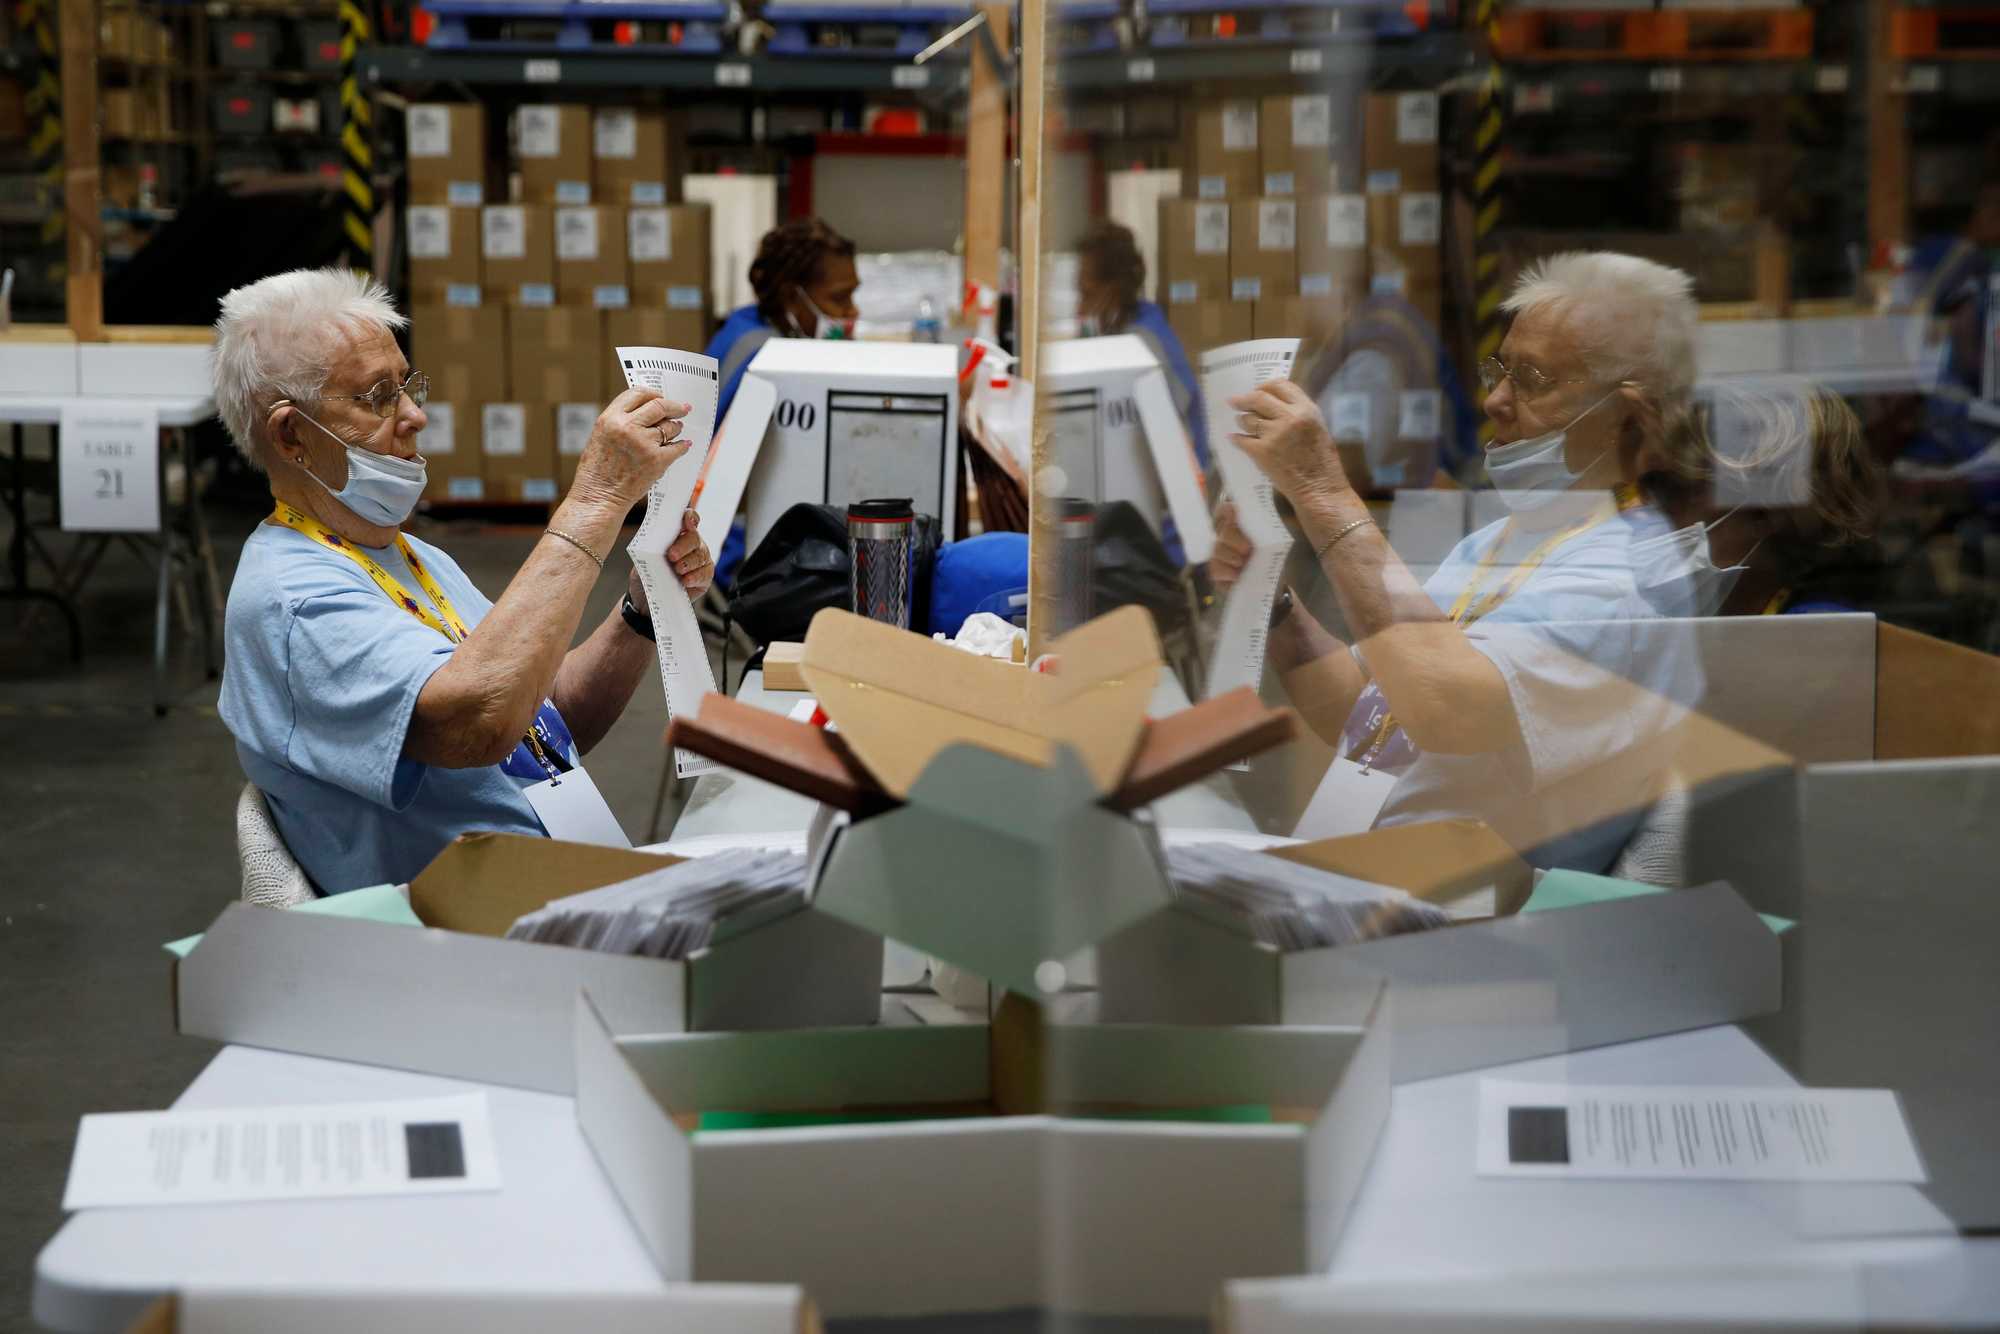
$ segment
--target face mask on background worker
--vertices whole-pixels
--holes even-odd
[[[1631,557],[1635,575],[1642,589],[1657,596],[1661,589],[1684,589],[1686,606],[1676,605],[1668,609],[1672,614],[1705,617],[1715,615],[1747,568],[1748,559],[1758,548],[1754,545],[1742,562],[1723,569],[1714,565],[1709,536],[1712,530],[1736,514],[1733,510],[1708,525],[1698,523],[1632,544]]]
[[[804,335],[804,331],[800,330],[801,335],[814,337],[823,340],[853,340],[855,320],[851,318],[836,320],[821,311],[802,287],[794,287],[795,292],[812,313],[816,322],[816,334]]]
[[[1571,472],[1566,463],[1565,449],[1568,432],[1617,392],[1616,387],[1581,412],[1564,427],[1528,439],[1489,449],[1484,457],[1488,475],[1510,512],[1521,513],[1536,510],[1575,486],[1610,455],[1609,449],[1581,472]]]
[[[312,480],[355,514],[369,523],[384,527],[397,527],[410,516],[423,492],[427,476],[427,462],[421,457],[408,460],[375,452],[348,442],[295,406],[294,411],[344,447],[348,462],[348,481],[338,492],[331,489],[309,469],[303,469]]]

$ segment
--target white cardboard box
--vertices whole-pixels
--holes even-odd
[[[668,1281],[801,1282],[830,1317],[906,1317],[1038,1307],[1097,1315],[1201,1317],[1228,1278],[1323,1269],[1374,1151],[1389,1103],[1389,1053],[1381,992],[1358,995],[1344,1026],[1257,1029],[1053,1026],[1042,1031],[1047,1107],[1166,1108],[1258,1104],[1273,1108],[1270,1124],[983,1114],[995,1097],[994,1053],[1016,1050],[980,1025],[614,1038],[587,996],[575,1007],[578,1123]],[[681,1125],[702,1109],[803,1110],[889,1108],[919,1115],[929,1106],[935,1118],[688,1133]]]
[[[500,834],[472,835],[450,846],[411,886],[412,902],[427,929],[231,904],[175,971],[177,1031],[222,1041],[561,1093],[572,1091],[571,1008],[578,988],[589,987],[615,1031],[656,1033],[715,1028],[746,1029],[877,1022],[881,1011],[882,940],[809,908],[716,942],[684,964],[499,938],[515,918],[552,898],[617,881],[680,859]]]
[[[289,1334],[342,1334],[364,1330],[372,1334],[534,1334],[553,1329],[589,1330],[594,1334],[653,1334],[665,1330],[699,1330],[707,1334],[812,1334],[820,1325],[811,1303],[799,1288],[774,1285],[685,1285],[662,1295],[426,1293],[272,1292],[231,1289],[192,1289],[154,1304],[127,1334],[263,1334],[280,1329]]]

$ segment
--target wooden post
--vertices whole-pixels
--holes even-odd
[[[60,0],[60,34],[65,213],[67,221],[67,312],[69,327],[78,341],[100,341],[103,333],[102,251],[99,198],[98,71],[97,64],[98,14],[96,0]]]
[[[1039,365],[1043,244],[1041,205],[1043,187],[1047,84],[1045,55],[1046,0],[1021,0],[1020,66],[1020,104],[1017,253],[1016,340],[1020,375],[1036,387],[1028,493],[1030,545],[1028,641],[1031,660],[1044,650],[1050,627],[1059,623],[1061,599],[1056,515],[1050,497],[1042,496],[1040,481],[1049,463],[1049,435]]]
[[[1868,265],[1891,264],[1889,249],[1908,240],[1909,147],[1907,121],[1907,95],[1896,88],[1903,66],[1894,54],[1890,38],[1894,7],[1890,0],[1869,0],[1865,23],[1868,68],[1866,77],[1868,178],[1867,225],[1869,246]]]
[[[1000,74],[983,55],[976,40],[967,42],[971,71],[966,170],[965,279],[999,290],[1000,252],[1006,241],[1005,197],[1008,167],[1007,148],[1011,93]],[[979,6],[996,47],[1004,53],[1010,50],[1010,4],[986,3]]]

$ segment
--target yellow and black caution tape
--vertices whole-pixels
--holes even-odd
[[[58,78],[59,58],[52,0],[21,0],[17,13],[19,30],[30,37],[33,63],[29,71],[25,106],[30,122],[29,152],[33,172],[40,184],[44,214],[40,240],[43,246],[61,248],[65,241],[65,192],[61,114],[61,91]],[[58,277],[66,268],[65,261],[55,266]]]
[[[1473,24],[1484,36],[1488,64],[1477,91],[1474,145],[1474,364],[1498,353],[1503,334],[1500,305],[1503,296],[1500,259],[1494,237],[1502,217],[1500,185],[1502,136],[1504,121],[1504,83],[1498,56],[1500,0],[1477,0],[1473,10]],[[1490,444],[1494,427],[1491,420],[1480,414],[1480,444]]]
[[[372,107],[357,81],[355,65],[358,49],[371,40],[371,20],[356,0],[341,0],[338,11],[341,24],[340,65],[340,97],[344,120],[341,134],[344,229],[350,250],[350,266],[365,273],[373,270],[373,231],[375,199],[372,181]]]

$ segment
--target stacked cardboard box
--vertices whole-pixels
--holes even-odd
[[[1373,93],[1365,99],[1363,156],[1368,204],[1367,240],[1371,289],[1401,295],[1436,327],[1442,314],[1442,203],[1439,188],[1439,103],[1435,92]]]
[[[493,498],[485,484],[481,413],[485,404],[507,398],[506,311],[498,304],[453,305],[412,303],[410,363],[430,375],[431,394],[425,410],[429,420],[422,442],[430,476],[425,498],[435,501],[473,501]]]

